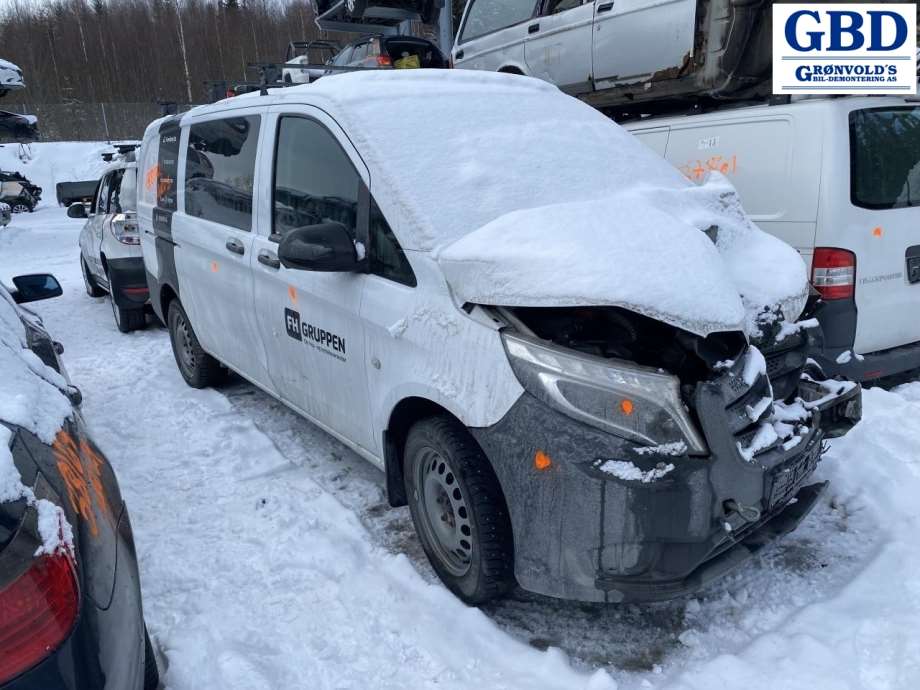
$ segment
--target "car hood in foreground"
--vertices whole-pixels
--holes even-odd
[[[740,330],[752,335],[757,331],[757,316],[766,310],[779,308],[787,321],[794,321],[802,311],[808,294],[807,271],[795,249],[757,229],[745,216],[734,188],[722,176],[714,176],[705,185],[680,188],[640,188],[595,200],[564,203],[516,211],[500,217],[435,253],[453,293],[463,302],[507,306],[619,306],[703,336],[714,332]]]

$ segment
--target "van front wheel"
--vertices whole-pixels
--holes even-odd
[[[194,388],[203,388],[216,385],[223,381],[226,376],[226,371],[217,360],[203,350],[178,299],[174,299],[169,305],[167,321],[174,356],[181,374],[188,385]]]
[[[513,542],[510,519],[498,481],[485,455],[466,429],[458,421],[446,416],[436,416],[418,422],[409,431],[404,454],[404,473],[407,496],[416,531],[432,566],[445,585],[468,605],[478,605],[505,595],[514,586],[513,565]]]

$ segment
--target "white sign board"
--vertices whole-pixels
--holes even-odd
[[[915,94],[917,89],[917,8],[915,3],[870,4],[856,3],[822,4],[773,4],[773,94],[819,93],[824,94]]]

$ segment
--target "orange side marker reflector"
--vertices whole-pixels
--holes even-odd
[[[292,304],[297,304],[297,292],[296,288],[292,286],[288,286],[288,294]]]
[[[210,267],[211,272],[213,273],[217,273],[219,269],[219,266],[217,261],[212,261]]]
[[[882,237],[883,235],[883,230],[880,226],[873,229],[873,236],[878,237]]]
[[[634,411],[634,404],[631,400],[627,399],[623,399],[619,405],[621,412],[627,416],[631,416]]]
[[[552,461],[548,454],[541,450],[539,450],[535,453],[534,460],[534,468],[539,471],[547,471],[552,465]]]

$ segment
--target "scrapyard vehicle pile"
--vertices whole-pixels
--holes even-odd
[[[806,357],[819,334],[804,265],[794,249],[753,226],[731,187],[717,180],[698,187],[597,111],[539,82],[508,75],[415,71],[349,73],[308,86],[226,101],[152,123],[139,153],[138,221],[152,307],[169,329],[178,370],[194,388],[216,384],[230,368],[313,421],[385,471],[391,505],[409,504],[419,537],[439,577],[464,601],[477,604],[502,595],[516,582],[529,591],[588,601],[660,600],[695,590],[796,525],[814,504],[824,486],[808,482],[828,438],[845,433],[860,417],[859,385],[828,379]],[[475,123],[475,139],[450,123]],[[450,167],[421,164],[432,159],[453,161]]]

